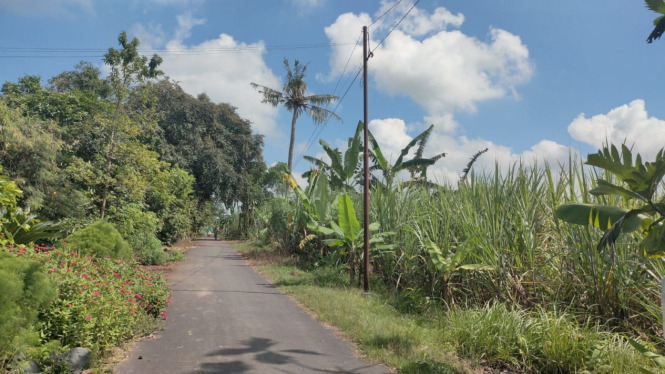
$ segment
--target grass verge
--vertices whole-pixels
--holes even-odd
[[[450,312],[435,307],[426,312],[416,313],[404,312],[402,296],[379,284],[372,284],[372,294],[368,296],[358,289],[348,287],[348,277],[342,268],[329,267],[317,268],[298,266],[295,258],[286,258],[271,250],[249,243],[233,243],[234,248],[242,254],[262,273],[322,322],[337,328],[339,335],[355,343],[361,356],[367,360],[384,364],[403,373],[622,373],[637,372],[639,366],[651,367],[651,363],[619,336],[605,331],[597,325],[580,323],[564,313],[548,311],[530,312],[515,310],[499,304],[478,308],[457,308]]]

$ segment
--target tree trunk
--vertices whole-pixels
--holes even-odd
[[[100,218],[100,219],[104,219],[106,203],[107,202],[108,188],[109,184],[108,181],[107,181],[104,186],[103,199],[101,207]]]
[[[288,170],[290,174],[292,171],[292,162],[294,145],[295,139],[296,123],[298,115],[297,108],[293,108],[293,115],[291,129],[290,143],[288,157]],[[288,182],[286,184],[286,194],[288,198],[288,194],[290,186]]]

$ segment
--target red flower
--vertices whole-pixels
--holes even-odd
[[[100,292],[96,292],[92,295],[95,296],[99,296],[100,294]]]
[[[87,320],[91,320],[93,318],[90,316],[85,316],[86,321]]]

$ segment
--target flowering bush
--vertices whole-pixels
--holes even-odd
[[[52,282],[58,290],[58,294],[49,307],[40,312],[42,327],[41,333],[44,340],[58,340],[64,345],[87,347],[104,351],[133,336],[136,328],[146,316],[166,318],[166,308],[171,298],[164,279],[160,276],[152,274],[145,268],[132,261],[93,257],[93,251],[89,250],[87,255],[82,252],[69,251],[69,246],[64,242],[62,249],[37,246],[33,249],[13,250],[20,256],[24,256],[42,264]]]

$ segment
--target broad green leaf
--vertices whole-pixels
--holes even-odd
[[[347,180],[353,177],[360,158],[359,156],[361,147],[360,139],[359,137],[355,137],[351,139],[350,145],[345,154],[344,159],[344,173]]]
[[[342,229],[338,224],[333,221],[332,223],[331,221],[331,227],[340,238],[344,238],[344,234]]]
[[[352,201],[348,195],[344,194],[340,196],[339,205],[339,225],[341,228],[345,238],[350,241],[355,240],[357,236],[360,229],[359,223],[356,217],[355,209],[354,209]]]
[[[566,222],[581,225],[587,225],[592,224],[593,226],[605,231],[610,229],[614,223],[618,221],[628,213],[628,209],[613,206],[579,203],[573,203],[560,206],[556,211],[556,217]],[[638,214],[629,218],[622,224],[621,231],[625,233],[634,231],[638,229],[645,231],[654,220],[645,215]]]
[[[368,138],[369,142],[372,146],[373,154],[375,163],[379,166],[381,170],[388,170],[389,166],[387,161],[383,155],[379,145],[375,138],[373,137],[372,133],[368,131]]]
[[[665,16],[659,16],[661,17],[657,17],[653,22],[653,23],[655,27]]]
[[[654,256],[661,256],[665,254],[665,229],[661,223],[657,225],[653,225],[644,238],[640,244],[640,248],[641,246],[647,255]]]
[[[370,232],[378,230],[380,227],[380,223],[378,222],[374,222],[370,224],[369,225],[368,227]]]
[[[636,199],[646,201],[646,198],[634,192],[628,190],[624,188],[613,184],[604,180],[597,180],[598,186],[590,191],[589,192],[594,195],[598,196],[605,195],[610,195],[612,194],[621,196],[626,199]]]
[[[319,175],[317,178],[314,190],[314,206],[317,218],[320,221],[325,221],[328,219],[330,212],[330,201],[331,197],[330,194],[331,192],[327,175],[324,173],[319,173]]]

